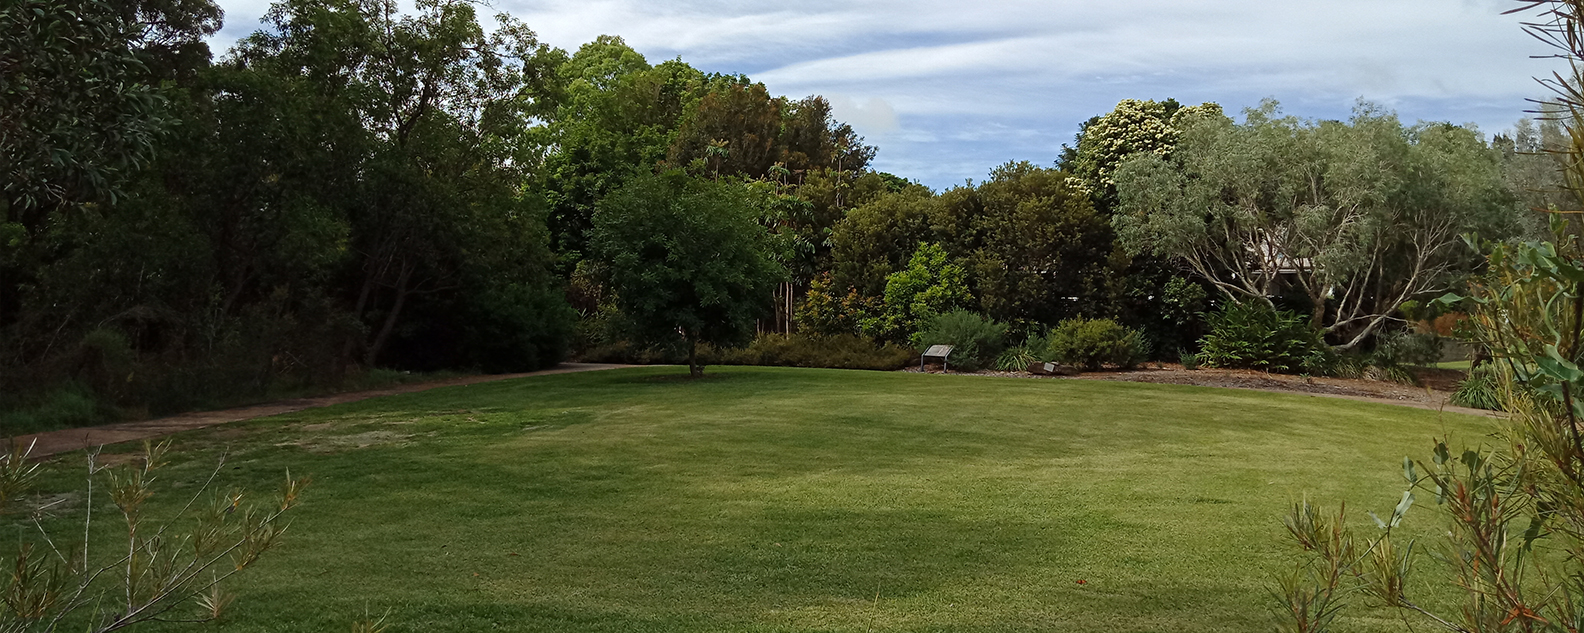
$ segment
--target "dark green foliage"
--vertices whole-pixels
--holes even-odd
[[[745,348],[713,350],[708,355],[714,363],[726,365],[753,365],[878,370],[886,371],[900,369],[917,360],[917,353],[895,343],[880,343],[855,335],[817,336],[803,335],[762,334]]]
[[[1370,359],[1373,364],[1383,367],[1391,367],[1401,365],[1410,365],[1427,366],[1440,361],[1443,353],[1444,339],[1433,333],[1420,333],[1396,331],[1381,336],[1378,340],[1376,348]]]
[[[989,365],[996,360],[1003,350],[1007,326],[985,318],[976,313],[963,310],[957,310],[934,317],[917,336],[917,347],[921,351],[932,345],[943,344],[955,347],[948,360],[949,366],[966,371],[976,371]]]
[[[944,209],[934,223],[949,251],[963,258],[970,273],[970,288],[984,315],[1016,325],[1021,329],[1050,324],[1083,313],[1108,312],[1107,286],[1112,248],[1111,230],[1105,218],[1094,209],[1086,192],[1071,185],[1071,174],[1022,162],[1010,162],[992,169],[990,178],[975,188],[959,187],[942,194]]]
[[[542,80],[560,58],[510,18],[486,33],[466,2],[422,3],[412,15],[392,14],[374,0],[288,1],[277,3],[266,18],[272,28],[242,39],[226,61],[210,67],[201,39],[218,24],[218,8],[206,2],[113,1],[127,49],[138,57],[132,80],[48,46],[37,62],[80,66],[91,79],[138,91],[137,77],[160,77],[161,115],[180,120],[121,163],[103,158],[116,187],[89,195],[61,195],[42,231],[14,222],[22,208],[12,204],[0,231],[0,383],[21,393],[0,407],[36,410],[69,391],[94,401],[94,416],[77,416],[80,423],[258,401],[275,395],[330,390],[355,383],[375,365],[424,370],[448,368],[533,369],[557,362],[569,333],[569,317],[550,265],[541,201],[522,192],[527,170],[538,162],[530,128],[557,91]],[[105,141],[103,149],[136,139],[102,135],[91,116],[76,115],[80,129],[65,130]],[[126,135],[146,134],[138,125],[123,123]],[[101,108],[120,107],[105,95]]]
[[[1313,371],[1304,362],[1325,346],[1317,331],[1310,327],[1308,319],[1293,312],[1277,310],[1259,301],[1228,304],[1208,318],[1209,332],[1201,341],[1200,361],[1205,365],[1214,367],[1258,369],[1283,373]]]
[[[102,409],[99,401],[91,390],[77,384],[64,384],[30,398],[0,397],[0,429],[4,429],[6,435],[31,433],[79,426],[113,419],[113,413]]]
[[[142,52],[137,15],[122,13],[114,2],[103,0],[14,0],[0,7],[0,98],[0,197],[6,204],[4,222],[16,223],[33,233],[43,228],[43,221],[57,204],[115,199],[128,173],[152,158],[156,136],[170,123],[158,90],[151,82]],[[218,28],[217,16],[180,35],[196,40]]]
[[[854,209],[832,228],[832,294],[839,296],[848,294],[849,288],[861,297],[883,297],[888,276],[906,267],[921,243],[930,242],[934,235],[931,229],[931,216],[940,212],[940,199],[927,190],[920,188],[884,194],[866,204]]]
[[[1050,357],[1059,362],[1093,371],[1108,365],[1129,370],[1143,360],[1142,340],[1138,332],[1123,326],[1110,319],[1093,319],[1075,318],[1062,321],[1049,335]]]
[[[595,213],[591,245],[596,256],[608,265],[616,304],[627,321],[628,331],[642,344],[686,348],[694,375],[703,373],[693,352],[700,343],[728,347],[744,343],[753,335],[755,320],[765,313],[773,284],[780,280],[785,271],[774,261],[768,232],[757,221],[757,211],[747,189],[737,184],[696,179],[676,170],[659,175],[636,178],[603,200]]]
[[[888,311],[894,307],[889,286],[895,275],[912,267],[912,259],[922,243],[938,245],[946,265],[960,268],[969,302],[958,307],[974,309],[1019,331],[1030,331],[1082,313],[1112,313],[1113,273],[1111,229],[1084,191],[1074,187],[1069,173],[1015,161],[996,167],[982,184],[955,187],[938,195],[917,186],[881,195],[851,211],[831,228],[830,278],[819,286],[820,326],[845,320],[862,321],[863,316],[832,317],[838,304],[855,307],[884,298]],[[892,337],[906,326],[871,320],[867,334]]]
[[[1211,305],[1209,293],[1204,286],[1178,274],[1176,268],[1160,258],[1143,255],[1134,257],[1127,268],[1121,272],[1123,289],[1117,301],[1118,321],[1139,329],[1142,339],[1152,347],[1156,357],[1179,350],[1194,351],[1205,330],[1205,313]]]
[[[572,329],[576,316],[557,289],[525,284],[515,284],[491,289],[469,298],[467,309],[461,316],[463,358],[449,366],[473,367],[494,373],[530,371],[553,366],[563,359],[572,336]]]

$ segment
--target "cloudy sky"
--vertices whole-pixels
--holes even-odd
[[[1288,113],[1314,118],[1345,118],[1360,97],[1386,105],[1408,122],[1425,120],[1475,124],[1490,135],[1509,127],[1526,109],[1525,98],[1542,94],[1531,76],[1549,72],[1556,62],[1529,58],[1547,51],[1520,30],[1520,16],[1501,16],[1514,0],[979,0],[785,0],[773,3],[712,0],[493,0],[493,7],[521,18],[551,45],[571,50],[601,34],[619,35],[653,62],[678,57],[706,71],[748,74],[775,93],[796,97],[822,93],[835,104],[836,114],[880,148],[874,167],[940,188],[984,176],[995,165],[1014,159],[1050,165],[1083,121],[1125,98],[1175,98],[1184,103],[1218,102],[1234,113],[1270,97],[1280,101]],[[269,0],[221,0],[228,22],[215,41],[217,50],[255,28]]]

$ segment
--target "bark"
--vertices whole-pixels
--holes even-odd
[[[365,362],[366,366],[373,367],[379,355],[393,330],[409,292],[408,283],[413,270],[412,266],[404,266],[396,285],[396,297],[394,303],[387,314],[379,332],[367,351]]]
[[[352,313],[354,319],[361,320],[371,295],[375,282],[374,274],[370,273],[365,275],[365,280],[360,291]],[[344,372],[347,365],[350,365],[354,350],[361,337],[353,333],[348,333],[340,357],[340,368]]]
[[[697,354],[697,341],[690,336],[688,340],[689,350],[689,361],[690,375],[693,379],[702,377],[704,368],[698,363]]]

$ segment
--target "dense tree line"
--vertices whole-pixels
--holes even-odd
[[[1112,318],[1140,330],[1160,357],[1193,346],[1197,318],[1213,303],[1254,299],[1309,312],[1339,345],[1357,345],[1393,321],[1399,303],[1456,284],[1478,261],[1446,240],[1471,230],[1497,239],[1536,229],[1521,210],[1555,202],[1534,191],[1556,184],[1552,159],[1537,153],[1559,136],[1554,126],[1526,124],[1488,143],[1473,130],[1447,125],[1402,126],[1392,115],[1366,108],[1351,122],[1312,122],[1257,108],[1238,124],[1216,105],[1130,100],[1089,121],[1052,167],[1009,161],[983,180],[938,192],[869,167],[876,153],[818,97],[787,99],[745,76],[705,73],[678,59],[652,64],[617,37],[601,37],[571,53],[544,45],[527,26],[504,15],[487,31],[470,1],[426,0],[405,14],[390,0],[281,0],[265,15],[265,27],[216,57],[203,42],[221,26],[221,11],[209,0],[23,0],[0,9],[0,159],[4,159],[0,268],[0,409],[58,409],[78,419],[163,412],[342,384],[374,369],[526,371],[613,340],[686,346],[738,343],[758,329],[910,342],[932,317],[964,309],[1008,325],[1013,336],[1034,335],[1070,317]],[[1259,268],[1261,253],[1310,265]]]

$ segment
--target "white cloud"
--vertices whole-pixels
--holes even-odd
[[[825,95],[831,104],[834,117],[853,126],[854,130],[864,135],[884,135],[899,129],[898,119],[895,111],[891,104],[880,98],[870,98],[861,103],[849,96],[837,93]]]

